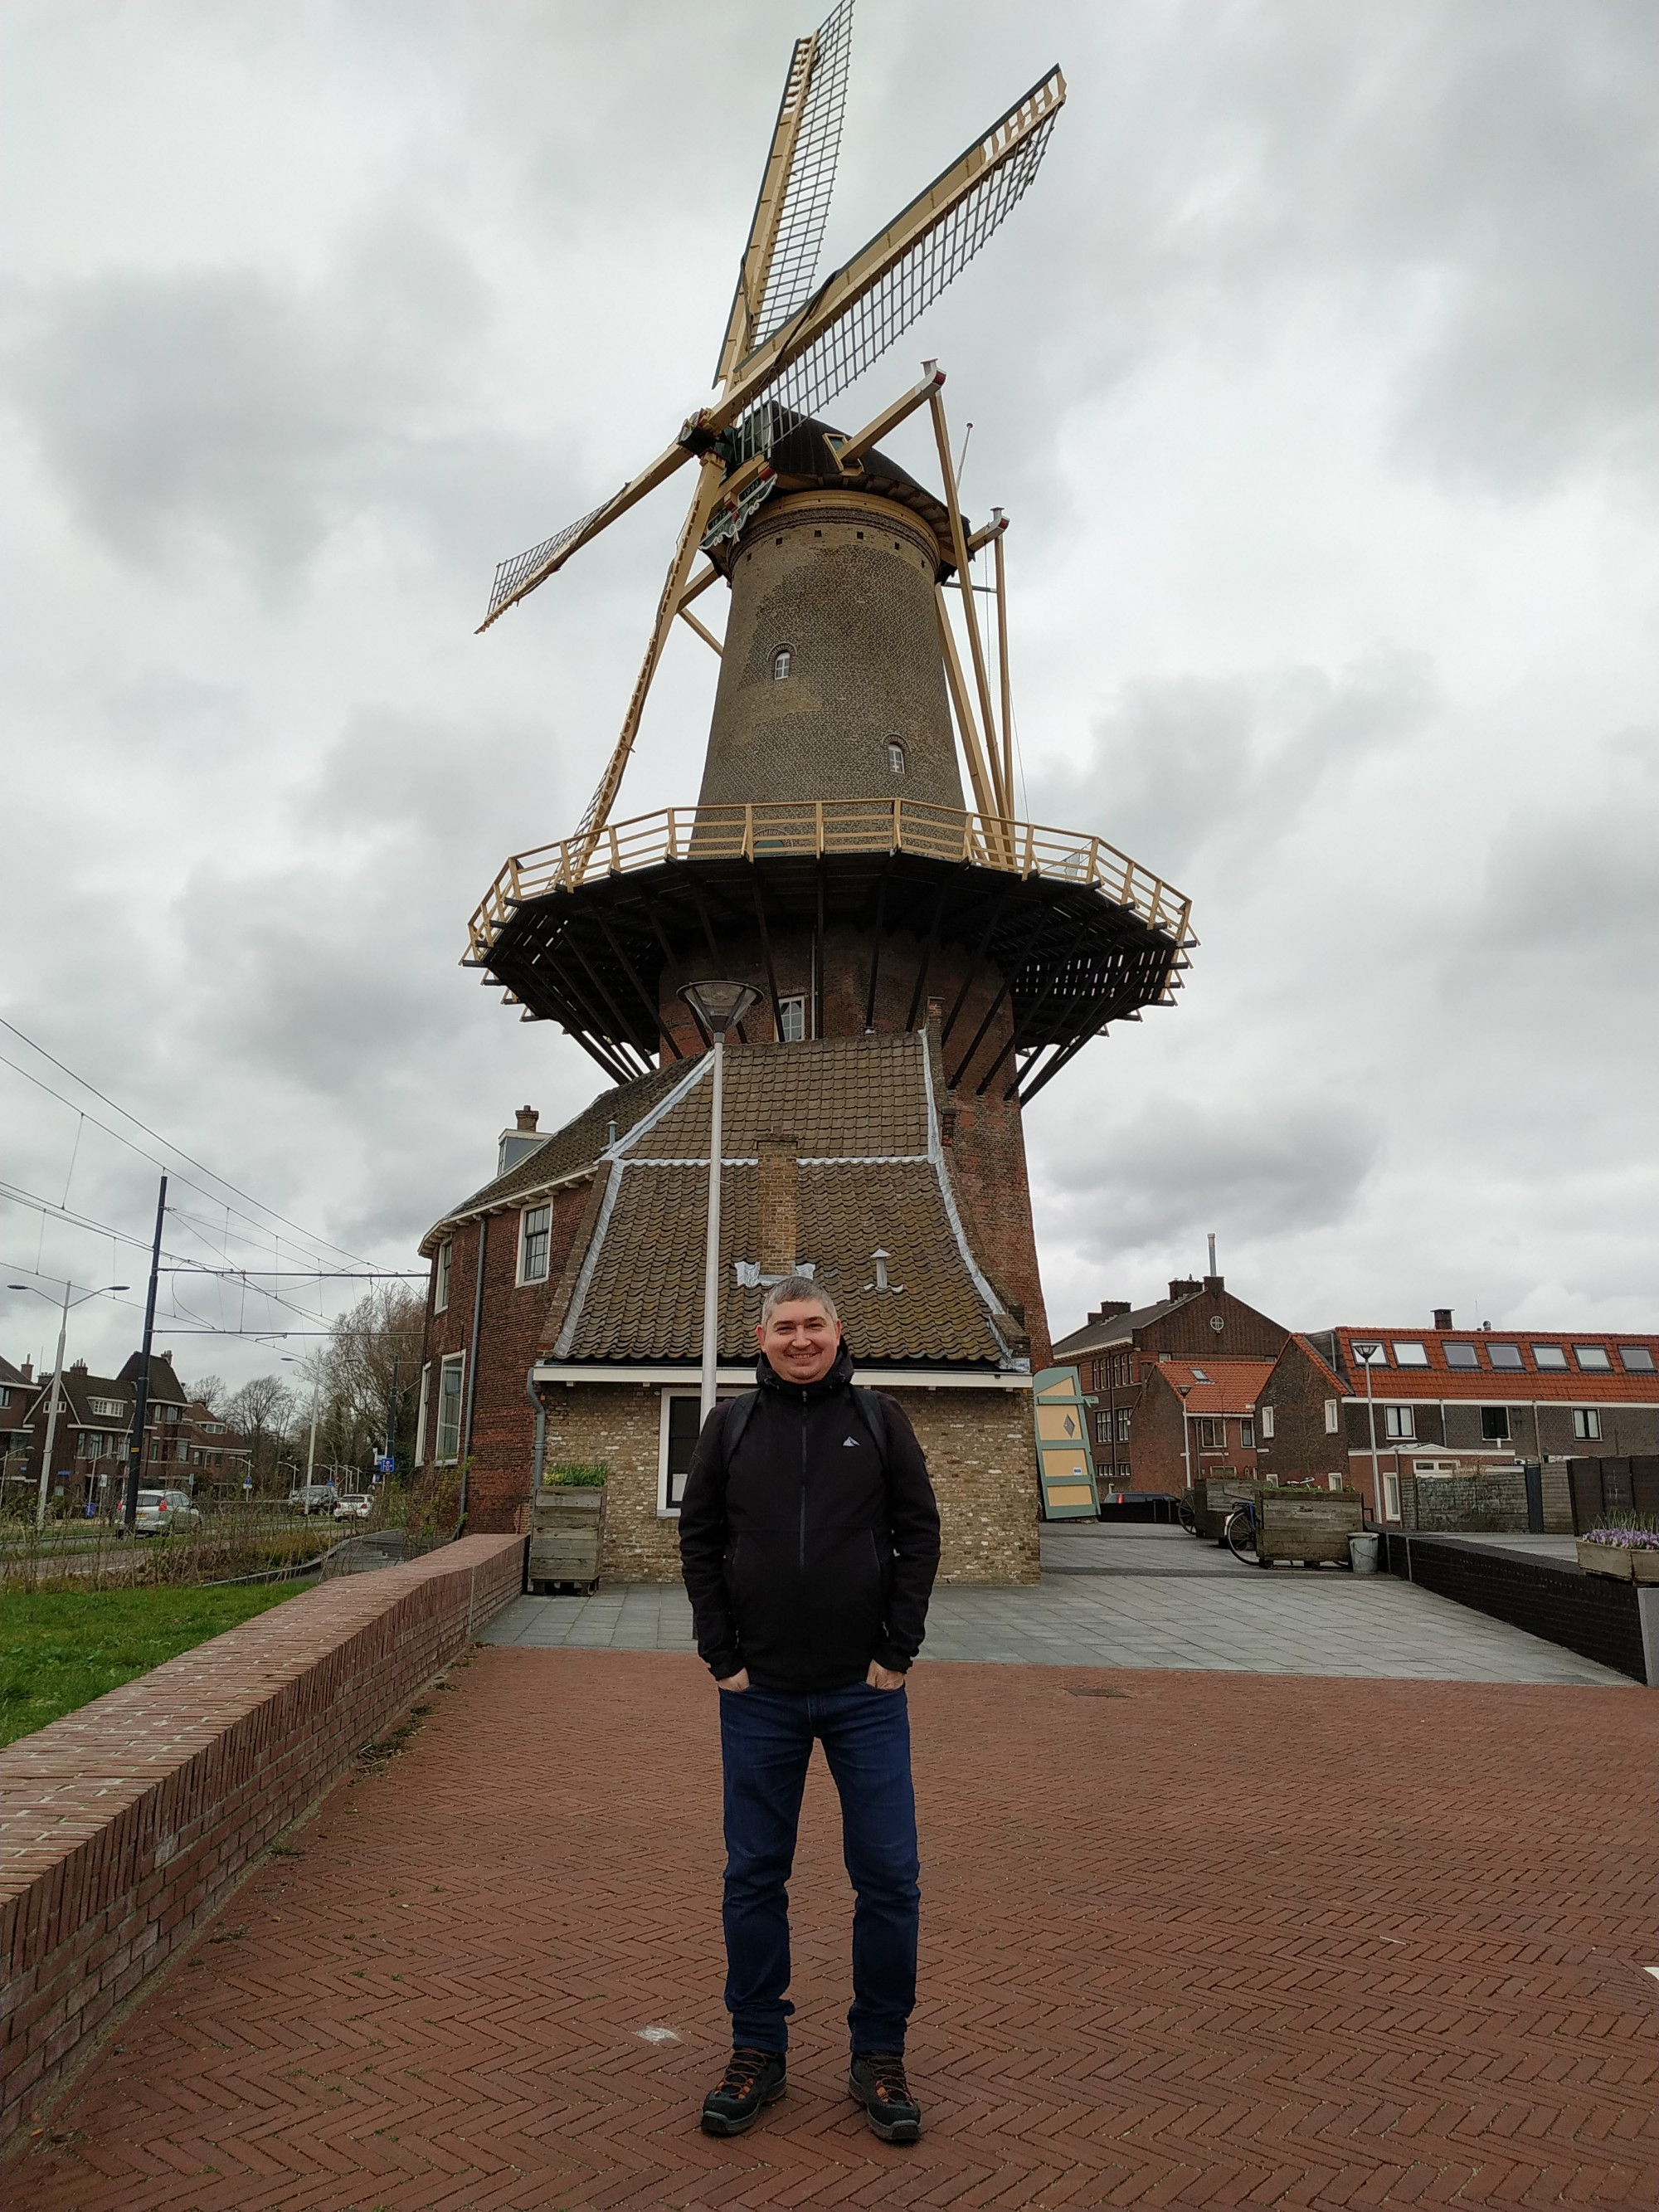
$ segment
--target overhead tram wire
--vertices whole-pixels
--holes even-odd
[[[169,1152],[210,1176],[215,1181],[286,1227],[293,1230],[313,1244],[324,1247],[347,1258],[364,1262],[364,1256],[337,1244],[334,1241],[309,1230],[263,1202],[248,1192],[177,1146],[106,1094],[30,1036],[8,1018],[0,1016],[0,1025],[76,1083]],[[4,1060],[4,1064],[12,1066],[27,1079],[35,1082],[52,1096],[62,1098],[39,1078],[10,1060]],[[142,1149],[117,1132],[106,1129],[106,1133],[111,1134],[117,1141],[128,1144],[131,1149],[142,1152]],[[84,1111],[68,1100],[61,1100],[73,1110]],[[165,1168],[167,1163],[152,1160],[152,1164]],[[213,1199],[213,1194],[204,1192],[202,1195]],[[216,1203],[223,1203],[222,1200],[213,1200]],[[192,1184],[187,1187],[198,1188]]]

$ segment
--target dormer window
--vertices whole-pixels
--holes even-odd
[[[892,737],[887,741],[886,749],[888,764],[890,773],[896,777],[903,777],[907,772],[907,758],[905,747],[901,740]]]
[[[773,681],[781,682],[788,679],[792,674],[793,659],[793,648],[787,645],[781,645],[775,651],[772,665]]]

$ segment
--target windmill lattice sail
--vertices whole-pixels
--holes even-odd
[[[800,309],[811,293],[835,182],[844,112],[850,54],[854,0],[843,0],[816,33],[814,60],[753,343],[761,344]]]

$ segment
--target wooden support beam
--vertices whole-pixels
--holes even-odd
[[[862,475],[861,457],[922,405],[926,404],[946,380],[933,359],[923,362],[923,375],[921,380],[854,434],[826,430],[823,437],[842,475],[852,477]]]
[[[938,454],[945,491],[952,548],[959,580],[977,692],[991,765],[991,781],[997,802],[995,811],[1006,823],[1012,820],[1007,792],[1002,788],[996,749],[996,724],[969,570],[969,554],[943,403],[936,388],[929,400]]]
[[[715,653],[717,657],[723,657],[723,646],[690,610],[682,603],[678,611],[678,616]]]
[[[990,833],[1003,816],[999,794],[990,777],[966,688],[942,586],[935,584],[935,598],[946,678],[975,797],[976,809]]]

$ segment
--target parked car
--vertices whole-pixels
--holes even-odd
[[[368,1518],[372,1511],[374,1502],[372,1496],[365,1493],[349,1493],[341,1496],[333,1508],[333,1516],[337,1521]]]
[[[203,1516],[185,1492],[177,1490],[140,1490],[137,1498],[134,1528],[139,1533],[159,1533],[175,1528],[195,1528],[203,1526]]]
[[[319,1512],[331,1512],[336,1503],[337,1494],[332,1484],[301,1485],[290,1493],[286,1502],[289,1509],[309,1515]]]

